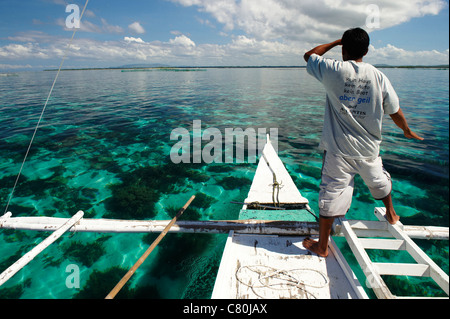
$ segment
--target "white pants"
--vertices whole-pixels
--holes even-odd
[[[381,157],[369,160],[359,160],[349,159],[325,152],[324,157],[322,171],[322,178],[319,195],[319,206],[320,216],[326,218],[344,216],[350,208],[353,194],[354,182],[354,175],[359,174],[367,185],[372,195],[375,199],[380,200],[388,196],[392,189],[392,184],[390,174],[383,168]]]

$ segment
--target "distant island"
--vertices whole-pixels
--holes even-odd
[[[413,65],[395,66],[383,64],[376,64],[375,67],[380,68],[397,68],[416,69],[449,69],[449,65]]]
[[[234,69],[241,68],[272,68],[285,69],[294,68],[303,69],[307,66],[173,66],[162,64],[128,64],[126,65],[111,67],[106,67],[100,68],[96,67],[78,68],[69,68],[61,69],[61,71],[69,71],[92,70],[169,70],[181,70],[186,69],[194,71],[200,69],[212,69],[221,68],[226,69],[230,68]],[[375,64],[374,66],[378,68],[391,68],[414,69],[449,69],[449,65],[412,65],[398,66],[382,64]],[[46,69],[43,71],[56,71],[59,69]]]

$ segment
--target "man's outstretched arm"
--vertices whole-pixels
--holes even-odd
[[[408,125],[408,124],[401,108],[400,108],[398,112],[394,114],[390,114],[390,116],[396,125],[403,130],[405,138],[411,139],[424,140],[424,138],[418,136],[416,133],[412,132]]]
[[[321,56],[336,46],[341,45],[341,39],[329,43],[320,45],[312,49],[304,54],[304,59],[307,63],[309,59],[309,57],[313,54],[317,54]]]

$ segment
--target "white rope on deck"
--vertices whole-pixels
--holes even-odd
[[[237,281],[246,286],[249,287],[256,296],[261,299],[266,299],[267,297],[262,296],[254,290],[265,288],[263,289],[283,290],[288,291],[294,288],[296,288],[304,292],[306,297],[317,299],[317,298],[307,287],[319,289],[329,286],[330,281],[327,275],[322,272],[315,269],[306,268],[288,269],[290,270],[278,269],[263,265],[249,265],[247,266],[242,266],[237,269],[235,276]],[[313,277],[312,273],[313,273],[319,276],[319,280],[313,284],[312,277]],[[245,275],[239,275],[243,273]]]
[[[58,70],[44,105],[37,123],[32,136],[25,155],[14,184],[11,192],[9,196],[8,201],[4,213],[7,212],[11,201],[13,197],[14,192],[17,185],[29,153],[39,126],[42,119],[53,90],[59,75],[64,62],[67,56],[67,53],[71,45],[75,35],[77,31],[77,28],[75,28],[71,38],[66,48]],[[81,21],[89,0],[86,0],[86,2],[79,19],[81,23]]]

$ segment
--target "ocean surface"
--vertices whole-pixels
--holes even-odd
[[[245,200],[257,165],[254,157],[247,155],[242,163],[234,157],[225,158],[225,145],[222,163],[194,163],[195,153],[188,154],[189,163],[173,164],[170,154],[181,154],[173,147],[179,140],[171,140],[172,130],[183,129],[194,139],[194,121],[201,121],[201,129],[216,128],[224,137],[226,128],[254,129],[261,132],[277,129],[279,155],[302,193],[316,213],[322,156],[318,147],[324,114],[325,92],[321,85],[306,73],[305,69],[250,68],[246,69],[209,69],[182,72],[155,70],[144,72],[123,72],[115,70],[63,71],[59,76],[8,209],[15,216],[51,216],[68,218],[83,209],[86,218],[144,219],[170,220],[192,195],[198,196],[183,216],[188,220],[237,219],[241,206],[229,202]],[[383,69],[399,95],[404,112],[412,129],[425,138],[423,142],[407,140],[387,115],[384,121],[382,151],[383,162],[393,179],[393,201],[403,224],[449,226],[449,71],[433,69]],[[0,288],[0,298],[62,299],[69,298],[104,298],[153,241],[158,234],[109,234],[67,233],[37,257]],[[227,235],[193,234],[172,234],[167,235],[116,298],[210,298]],[[41,111],[55,76],[56,72],[31,72],[0,78],[0,198],[2,215]],[[40,232],[0,230],[0,273],[48,235]],[[431,281],[409,277],[385,279],[394,294],[441,296],[439,288]],[[351,208],[346,218],[376,220],[372,211],[383,203],[373,200],[363,182],[358,177]],[[418,244],[448,273],[449,269],[448,241],[416,240]],[[338,237],[337,242],[361,281],[365,280],[345,241]],[[374,250],[370,257],[380,261],[401,261],[402,254]]]

